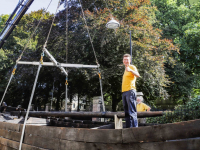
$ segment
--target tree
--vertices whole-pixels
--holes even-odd
[[[108,2],[108,9],[103,1],[94,4],[92,8],[86,9],[85,7],[85,13],[87,16],[87,20],[96,50],[99,61],[101,65],[102,70],[102,75],[104,79],[104,90],[109,93],[112,97],[113,101],[113,110],[116,111],[116,105],[121,99],[121,80],[123,71],[122,62],[122,57],[124,53],[129,53],[129,35],[128,31],[131,30],[132,32],[132,40],[134,52],[133,53],[133,62],[137,67],[142,77],[138,81],[137,87],[138,91],[143,91],[146,99],[149,100],[153,100],[159,97],[164,98],[168,97],[165,88],[169,82],[168,78],[165,73],[164,63],[167,61],[173,63],[173,59],[170,54],[174,51],[179,50],[172,43],[172,41],[166,39],[162,39],[161,32],[158,28],[153,27],[153,23],[156,22],[155,13],[156,8],[150,6],[150,2],[145,0],[143,1],[120,1],[112,0]],[[120,21],[121,27],[115,31],[105,28],[105,24],[113,17]],[[87,58],[91,57],[89,54]]]
[[[179,50],[173,45],[171,40],[162,38],[161,31],[152,25],[157,21],[155,17],[155,12],[156,8],[151,6],[149,0],[139,1],[119,1],[115,0],[107,1],[109,7],[106,7],[105,1],[95,1],[88,0],[86,1],[81,1],[95,49],[97,59],[100,66],[103,83],[104,94],[108,97],[112,97],[112,107],[115,112],[116,106],[121,99],[121,81],[124,68],[122,64],[122,55],[129,52],[129,30],[132,30],[133,62],[139,70],[141,77],[138,81],[137,86],[138,91],[143,91],[147,100],[154,100],[159,97],[163,99],[167,97],[166,87],[169,83],[169,78],[165,72],[165,62],[174,63],[172,52]],[[47,44],[47,48],[56,59],[60,62],[65,62],[66,55],[65,52],[65,43],[66,35],[64,32],[66,20],[69,26],[68,47],[68,63],[77,64],[95,64],[96,62],[92,48],[78,1],[70,1],[68,21],[65,17],[66,11],[60,11],[57,15]],[[69,92],[71,97],[77,92],[81,96],[86,94],[89,97],[100,95],[99,82],[97,70],[77,70],[72,68],[68,70],[69,74]],[[57,98],[57,109],[59,109],[60,102],[64,97],[63,93],[65,86],[62,84],[65,77],[58,73],[60,70],[56,68],[46,68],[41,70],[37,88],[39,89],[35,94],[35,102],[42,104],[48,101],[48,92],[53,83],[52,81],[56,81],[55,86],[55,94]],[[29,30],[33,31],[34,27],[38,22],[42,11],[29,14],[24,16],[21,22],[12,35],[9,42],[4,45],[4,50],[13,50],[13,57],[16,59],[23,48],[25,41],[30,34]],[[51,24],[52,16],[47,14],[37,31],[24,55],[23,60],[34,61],[38,60]],[[37,68],[29,67],[20,67],[18,71],[23,73],[15,77],[13,89],[20,89],[26,85],[31,88],[33,83],[34,78],[32,70]],[[121,27],[115,31],[105,28],[105,24],[113,17],[120,21]],[[26,87],[22,93],[24,101],[26,100],[31,90]],[[11,101],[20,102],[15,99],[22,99],[21,95],[16,95],[12,94]],[[49,61],[46,57],[44,61]]]
[[[174,44],[179,45],[180,49],[179,53],[174,52],[172,56],[177,62],[176,66],[169,64],[171,63],[166,63],[167,73],[171,79],[171,83],[167,89],[169,93],[174,99],[175,102],[181,99],[185,102],[186,98],[188,100],[194,87],[198,88],[197,82],[195,81],[199,80],[199,48],[200,44],[198,39],[199,35],[199,14],[200,2],[192,5],[186,1],[182,0],[172,1],[166,0],[162,1],[154,0],[153,4],[157,6],[158,10],[156,14],[156,18],[160,21],[159,22],[155,22],[155,26],[163,30],[163,37],[166,38],[172,39]]]

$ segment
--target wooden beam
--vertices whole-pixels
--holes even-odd
[[[19,142],[18,142],[4,138],[0,137],[0,149],[1,147],[5,148],[1,150],[18,150],[19,144]],[[29,145],[23,143],[22,145],[22,149],[25,150],[46,150],[48,149],[40,148],[35,146]]]
[[[200,135],[200,119],[196,120],[195,120],[180,122],[176,123],[164,124],[152,126],[141,127],[135,128],[131,128],[123,129],[122,132],[123,141],[124,143],[137,142],[156,142],[169,140],[182,139],[197,137],[199,137]]]
[[[108,118],[114,118],[114,115],[117,115],[118,118],[124,118],[125,116],[124,112],[53,112],[35,111],[30,111],[29,114],[29,116],[34,117],[66,117],[91,117]],[[138,112],[137,114],[138,118],[150,117],[161,116],[165,113],[161,111],[151,111],[149,112]],[[20,112],[14,111],[10,113],[13,115],[17,115],[15,116],[24,115],[27,113],[25,112]]]

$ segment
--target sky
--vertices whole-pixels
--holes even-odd
[[[11,14],[17,5],[19,1],[20,0],[0,0],[0,15],[5,14]],[[34,0],[32,4],[29,8],[26,13],[30,13],[32,11],[36,11],[42,8],[45,8],[46,9],[51,0]],[[52,0],[51,5],[50,5],[48,10],[49,12],[54,14],[56,11],[56,9],[58,5],[59,0]],[[59,10],[63,9],[63,5],[61,6],[60,6]]]

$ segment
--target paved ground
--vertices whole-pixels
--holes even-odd
[[[24,118],[22,117],[18,118],[18,116],[10,116],[10,114],[6,113],[0,113],[0,122],[6,122],[18,124],[23,124],[24,122]],[[31,125],[40,125],[38,126],[43,125],[48,125],[49,121],[48,119],[43,118],[29,117],[26,124]]]

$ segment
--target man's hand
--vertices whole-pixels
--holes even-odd
[[[130,66],[126,66],[125,69],[127,72],[130,72],[137,77],[140,77],[139,73],[135,71],[133,71],[133,70],[128,67]]]
[[[127,72],[131,72],[133,70],[131,69],[127,66],[126,65],[125,69]]]

